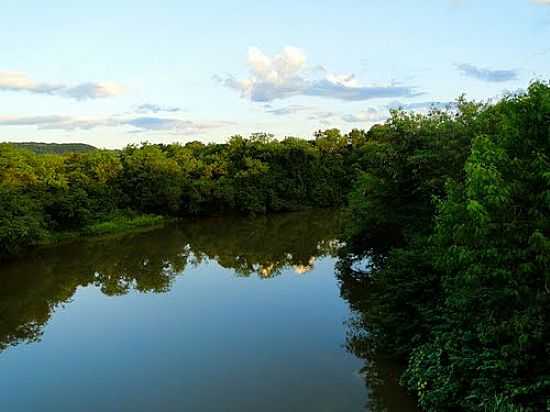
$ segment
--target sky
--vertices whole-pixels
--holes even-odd
[[[316,130],[336,127],[346,131],[356,127],[366,129],[386,118],[391,107],[420,111],[450,105],[461,93],[474,100],[488,100],[526,88],[532,80],[550,80],[550,0],[406,0],[194,1],[144,0],[78,2],[66,0],[3,0],[0,12],[0,141],[79,142],[112,149],[139,142],[225,142],[231,135],[267,132],[279,137],[292,136],[310,138]]]

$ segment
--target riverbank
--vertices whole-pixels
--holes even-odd
[[[16,257],[33,247],[54,246],[58,244],[72,241],[77,239],[102,237],[116,235],[121,235],[133,232],[155,229],[174,219],[168,218],[164,216],[144,214],[132,215],[134,214],[117,214],[105,220],[99,221],[85,227],[79,231],[68,231],[49,233],[45,237],[28,248],[21,251],[19,255],[13,256]]]
[[[305,208],[300,210],[282,213],[272,213],[263,215],[231,213],[223,214],[213,214],[198,216],[188,216],[174,217],[151,214],[139,214],[132,211],[119,212],[84,227],[80,230],[55,232],[49,232],[43,235],[39,240],[9,256],[0,256],[0,263],[4,260],[15,260],[23,257],[38,248],[51,248],[60,245],[77,241],[109,239],[124,236],[128,234],[145,232],[158,229],[170,223],[182,224],[199,221],[210,222],[226,219],[240,221],[253,220],[262,216],[267,219],[271,216],[295,216],[299,214],[318,213],[324,214],[332,211],[331,215],[336,217],[343,218],[340,209],[326,208]]]

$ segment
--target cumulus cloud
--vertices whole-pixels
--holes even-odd
[[[38,94],[52,95],[81,100],[104,98],[120,95],[124,92],[124,88],[116,83],[102,82],[98,83],[94,82],[87,82],[71,86],[66,84],[44,83],[36,82],[23,73],[17,72],[0,72],[0,91],[29,92],[29,93]]]
[[[463,75],[483,81],[488,82],[502,82],[509,81],[517,79],[517,70],[494,70],[485,68],[481,68],[470,64],[457,64],[456,67]]]
[[[342,116],[342,120],[352,123],[376,123],[384,121],[389,117],[389,113],[384,110],[381,111],[374,108],[369,108],[356,114],[347,114]]]
[[[543,5],[550,5],[550,0],[531,0],[532,3]]]
[[[137,107],[136,110],[137,113],[158,113],[163,112],[172,113],[182,111],[182,109],[178,107],[170,106],[163,106],[155,104],[151,104],[147,103],[146,104],[142,104]]]
[[[83,118],[67,116],[59,116],[53,115],[51,116],[4,117],[0,117],[0,126],[35,126],[39,129],[62,130],[66,131],[81,130],[88,130],[100,127],[112,127],[129,126],[138,130],[133,131],[169,131],[184,135],[197,133],[211,129],[225,126],[232,125],[232,122],[220,121],[198,122],[171,118],[149,117],[141,117],[119,118],[115,117],[93,118]]]
[[[312,96],[350,101],[359,101],[377,98],[394,97],[410,97],[418,94],[413,88],[395,83],[382,86],[365,86],[358,83],[353,74],[342,75],[329,73],[322,66],[316,66],[314,71],[306,68],[306,58],[303,51],[294,47],[285,47],[282,52],[272,57],[267,56],[259,48],[251,47],[248,52],[248,63],[250,70],[250,77],[240,80],[232,76],[223,77],[215,76],[217,80],[225,86],[240,92],[242,97],[258,102],[268,102],[278,99],[283,99],[295,96]]]

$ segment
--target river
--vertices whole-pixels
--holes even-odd
[[[334,273],[338,245],[339,214],[330,211],[313,211],[253,218],[225,217],[185,220],[147,231],[106,238],[82,240],[36,250],[20,259],[0,264],[0,410],[8,412],[169,411],[362,411],[376,393],[367,389],[363,373],[365,362],[346,350],[347,322],[351,315],[348,302],[341,298],[340,285]],[[397,385],[388,381],[378,393],[392,405],[404,397]],[[406,400],[393,405],[390,412],[411,411]]]

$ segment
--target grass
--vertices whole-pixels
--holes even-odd
[[[93,236],[126,232],[145,227],[152,226],[157,226],[165,222],[165,218],[157,215],[139,215],[135,216],[117,215],[110,219],[111,220],[101,222],[88,226],[83,230],[83,234]]]
[[[78,231],[51,232],[43,239],[36,244],[38,245],[45,246],[73,240],[79,238],[113,235],[143,230],[161,225],[167,221],[165,217],[156,215],[125,213],[119,213],[109,217],[105,220],[89,225]]]

